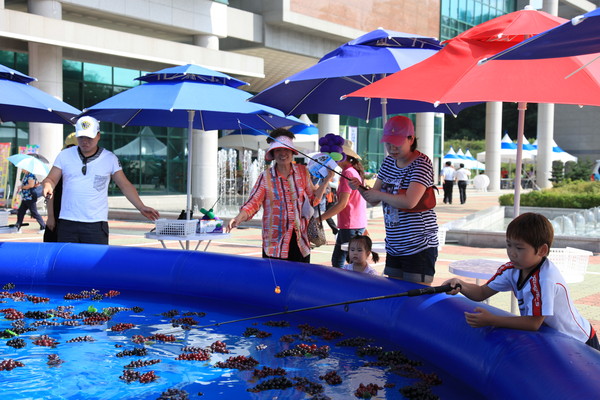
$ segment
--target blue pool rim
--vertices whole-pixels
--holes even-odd
[[[256,315],[398,293],[421,287],[415,284],[320,266],[202,252],[64,243],[14,243],[0,242],[0,284],[12,282],[22,291],[28,286],[61,285],[89,288],[171,293],[194,297],[215,299],[253,307]],[[495,313],[506,313],[500,310],[456,296],[438,294],[413,297],[401,297],[301,312],[306,322],[323,321],[337,327],[349,326],[363,336],[387,343],[407,344],[419,357],[490,399],[595,399],[600,391],[600,352],[545,326],[538,332],[493,328],[471,328],[465,323],[464,312],[479,306],[487,307]],[[275,293],[273,275],[281,289],[280,295]]]

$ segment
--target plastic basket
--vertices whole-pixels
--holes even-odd
[[[158,235],[175,236],[182,236],[182,237],[195,234],[198,221],[194,219],[190,220],[177,220],[163,219],[159,219],[155,221],[156,227],[156,232]]]
[[[10,212],[6,211],[0,211],[0,227],[4,227],[8,226],[8,219]]]
[[[568,248],[552,248],[549,253],[548,257],[558,268],[567,283],[575,283],[583,281],[589,264],[589,257],[594,253],[579,249],[567,247]]]

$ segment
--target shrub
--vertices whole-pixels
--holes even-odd
[[[533,191],[521,194],[520,205],[530,207],[571,208],[580,209],[586,209],[600,206],[600,182],[585,182],[579,181],[574,183],[566,184],[556,188],[546,189],[539,191]],[[514,194],[507,194],[500,196],[499,201],[500,205],[505,206],[514,206]]]

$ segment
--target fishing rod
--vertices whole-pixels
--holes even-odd
[[[353,180],[334,169],[314,158],[305,153],[278,140],[276,138],[265,132],[254,128],[239,121],[238,122],[239,124],[244,126],[252,130],[260,133],[275,141],[280,144],[289,149],[298,153],[311,160],[333,172],[349,181]],[[359,188],[366,190],[369,190],[369,188],[361,184]]]
[[[289,310],[239,319],[199,326],[196,328],[202,328],[211,327],[257,319],[278,316],[293,313],[313,310],[337,306],[344,305],[348,305],[358,303],[401,297],[413,297],[428,294],[445,293],[460,287],[460,283],[453,287],[449,284],[432,287],[427,287],[419,289],[415,289],[400,293],[389,295],[378,296],[329,304]]]

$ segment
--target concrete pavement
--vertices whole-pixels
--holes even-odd
[[[572,297],[581,313],[592,322],[596,329],[600,329],[600,254],[594,254],[589,260],[589,264],[584,282],[569,284]],[[256,223],[252,225],[234,230],[229,238],[213,241],[207,251],[253,257],[261,257],[261,232]],[[477,258],[496,258],[507,259],[504,248],[480,248],[461,246],[454,243],[446,243],[441,249],[436,266],[436,275],[434,281],[434,286],[453,276],[448,270],[448,265],[453,261]],[[159,241],[144,239],[144,234],[154,228],[154,223],[119,219],[110,219],[110,245],[161,248]],[[440,225],[466,216],[496,205],[500,192],[480,192],[469,189],[467,202],[463,205],[458,204],[448,205],[443,204],[442,197],[438,195],[438,205],[436,211]],[[0,241],[18,241],[41,242],[43,236],[37,233],[39,226],[27,215],[25,221],[31,225],[22,229],[23,233],[0,234]],[[311,261],[316,264],[329,265],[335,238],[325,223],[325,227],[328,237],[328,244],[312,250]],[[375,242],[383,241],[385,237],[382,214],[374,210],[374,217],[369,220],[368,231]],[[490,305],[510,311],[510,293],[499,293],[490,300]],[[176,241],[166,242],[168,249],[181,249],[180,244]],[[9,223],[16,223],[16,215],[10,215]],[[379,271],[383,270],[384,263],[380,261],[376,266]],[[162,213],[172,218],[172,209]],[[470,282],[475,279],[464,278]],[[200,249],[205,247],[201,244]]]

